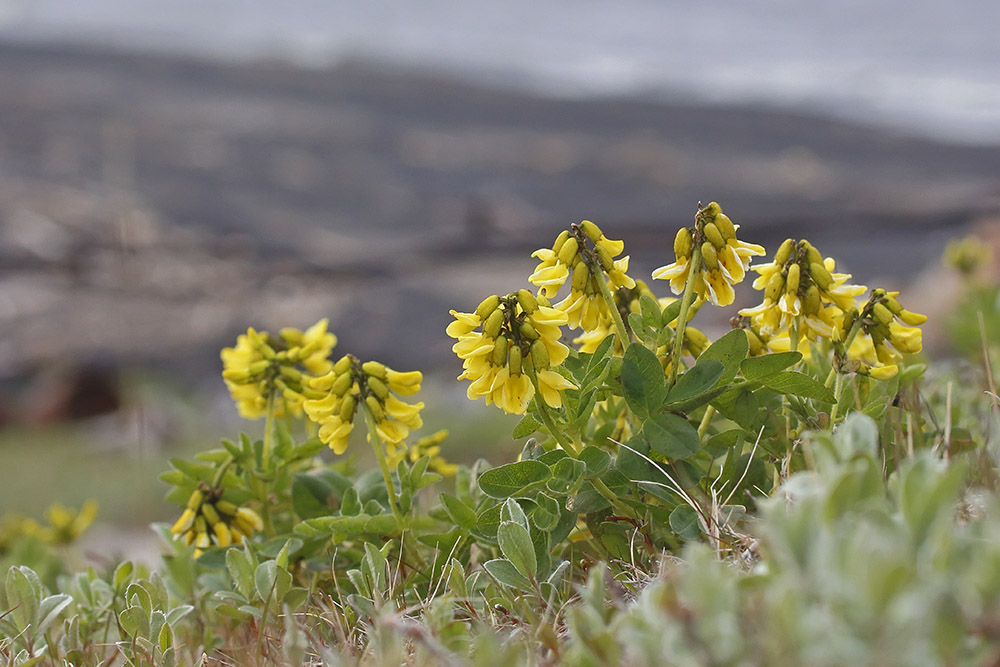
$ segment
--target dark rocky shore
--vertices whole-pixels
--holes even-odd
[[[909,280],[939,255],[943,241],[996,209],[1000,190],[1000,146],[952,145],[775,109],[692,106],[679,101],[620,99],[557,100],[482,88],[420,72],[391,71],[359,62],[313,71],[277,63],[229,64],[105,51],[0,45],[0,375],[11,378],[54,361],[88,358],[184,371],[188,377],[215,377],[218,349],[247,327],[305,326],[326,315],[345,349],[404,367],[456,367],[443,332],[450,308],[471,308],[487,293],[518,289],[534,264],[528,255],[569,223],[588,217],[625,242],[637,277],[670,260],[673,231],[692,215],[699,200],[717,199],[743,228],[742,236],[772,248],[787,235],[806,236],[865,280]]]

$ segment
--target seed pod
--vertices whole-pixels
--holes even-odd
[[[500,303],[500,298],[496,295],[491,295],[482,301],[476,309],[475,313],[483,322],[490,314],[496,310]]]
[[[353,374],[349,373],[344,373],[336,378],[330,389],[331,393],[339,397],[344,395],[349,390],[353,383]]]
[[[561,248],[558,254],[559,261],[567,265],[572,265],[578,253],[578,240],[574,237],[569,237]]]
[[[496,338],[498,335],[505,318],[504,312],[500,309],[496,309],[492,313],[486,320],[482,327],[483,334],[489,338]]]
[[[718,227],[713,223],[707,223],[703,229],[704,234],[707,240],[711,242],[714,247],[718,250],[720,250],[725,247],[726,243]]]
[[[209,503],[204,503],[201,508],[201,513],[205,518],[209,526],[213,526],[221,520],[214,506]]]
[[[530,353],[534,368],[540,370],[548,369],[550,365],[550,357],[546,346],[543,341],[537,340],[532,343],[530,350]]]
[[[703,263],[708,270],[716,270],[718,267],[718,260],[715,248],[710,242],[707,241],[702,244],[701,248]]]
[[[507,361],[509,342],[506,337],[500,337],[496,339],[491,359],[494,366],[499,367],[506,365]]]
[[[798,263],[794,263],[789,266],[787,272],[785,290],[786,294],[793,296],[797,293],[800,279],[800,267]]]
[[[714,223],[725,240],[733,239],[736,235],[735,225],[727,215],[723,213],[719,213],[714,219]]]
[[[682,227],[676,234],[674,242],[674,250],[676,258],[679,260],[690,257],[692,249],[692,234],[690,228]]]
[[[584,220],[579,225],[582,230],[590,240],[596,244],[603,236],[603,234],[599,227],[594,223],[588,220]]]
[[[186,505],[186,508],[196,512],[204,500],[204,493],[199,489],[195,489],[190,495]]]
[[[513,376],[521,374],[522,368],[522,352],[520,346],[515,345],[510,348],[509,353],[509,362],[508,366],[510,370],[510,374]]]
[[[540,338],[537,332],[531,323],[527,321],[520,324],[520,332],[521,336],[530,340],[534,340]]]
[[[389,396],[389,390],[383,382],[377,378],[370,375],[367,379],[367,384],[376,397],[383,401]]]
[[[362,365],[362,369],[367,375],[376,377],[383,380],[386,378],[386,368],[382,363],[375,361],[367,361]]]
[[[529,315],[537,310],[538,306],[538,303],[535,297],[527,290],[522,288],[517,293],[517,299],[523,311]]]
[[[571,284],[572,289],[578,291],[582,291],[585,287],[590,277],[588,265],[584,261],[580,260],[573,268],[573,274]]]
[[[893,321],[894,317],[887,307],[881,303],[875,303],[872,309],[873,314],[882,324],[887,325]]]
[[[376,423],[384,421],[385,417],[384,409],[376,397],[370,395],[365,398],[365,403],[368,409]]]
[[[765,287],[764,294],[765,298],[771,302],[776,303],[784,291],[785,285],[785,278],[781,271],[776,271],[770,277]]]
[[[351,394],[344,397],[340,405],[338,416],[341,422],[345,423],[350,423],[353,419],[357,404],[356,397],[352,394]]]
[[[795,241],[789,238],[784,241],[780,246],[774,257],[774,263],[779,266],[785,264],[791,256],[794,249]]]
[[[820,312],[821,304],[821,298],[817,285],[813,284],[806,291],[804,305],[804,313],[808,315],[814,315]]]
[[[604,271],[609,272],[614,268],[614,262],[612,256],[604,246],[596,246],[596,253]]]
[[[823,290],[828,290],[833,283],[833,278],[822,262],[813,262],[810,264],[809,271],[810,275],[815,283]]]
[[[557,237],[552,247],[552,251],[557,257],[565,241],[569,238],[569,230],[563,230]]]

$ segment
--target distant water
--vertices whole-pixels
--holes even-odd
[[[952,140],[1000,143],[1000,3],[996,0],[839,0],[833,3],[804,0],[614,0],[157,0],[0,0],[0,38],[11,40],[104,43],[123,47],[234,58],[279,57],[309,65],[325,65],[349,57],[368,57],[385,62],[441,69],[493,85],[513,85],[556,96],[636,94],[725,103],[759,102],[827,113]]]

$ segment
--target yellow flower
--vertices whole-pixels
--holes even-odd
[[[304,400],[311,397],[308,382],[313,376],[329,373],[332,366],[329,356],[337,341],[336,336],[327,331],[328,320],[322,319],[304,332],[293,328],[282,329],[277,337],[249,328],[246,334],[238,336],[236,346],[222,349],[220,356],[223,362],[223,377],[241,416],[248,419],[257,419],[266,415],[268,401],[273,395],[275,399],[274,414],[279,417],[287,413],[300,416]]]
[[[445,477],[452,476],[457,472],[459,466],[447,462],[440,454],[441,449],[440,445],[447,437],[449,433],[447,430],[440,430],[431,435],[420,438],[406,451],[401,449],[393,454],[389,460],[390,467],[395,467],[403,458],[408,458],[411,463],[415,463],[425,456],[431,457],[427,467]]]
[[[752,257],[765,254],[762,246],[741,241],[735,235],[740,226],[733,223],[715,201],[696,213],[694,227],[680,229],[674,241],[675,262],[654,270],[652,274],[653,279],[669,281],[671,290],[676,294],[682,294],[690,278],[692,260],[696,242],[701,252],[701,269],[692,288],[701,299],[720,306],[730,305],[735,299],[734,286],[743,280]]]
[[[525,289],[505,297],[491,296],[484,300],[474,314],[450,311],[456,319],[447,329],[448,336],[458,339],[452,349],[463,362],[463,373],[457,378],[471,381],[466,392],[471,401],[483,397],[487,405],[495,404],[507,413],[524,414],[536,390],[531,377],[534,373],[543,400],[552,407],[561,407],[561,391],[575,386],[550,368],[561,365],[570,352],[560,341],[562,324],[567,322],[568,314],[552,307],[544,296],[535,297]]]
[[[546,298],[553,298],[572,275],[570,293],[554,306],[568,316],[565,322],[571,329],[582,328],[587,331],[597,328],[602,320],[611,318],[607,303],[603,297],[599,281],[605,281],[611,291],[621,288],[632,288],[636,283],[627,275],[629,256],[613,259],[625,249],[622,241],[607,239],[596,224],[586,220],[577,225],[572,225],[572,231],[563,231],[557,238],[552,248],[543,248],[535,251],[532,256],[538,258],[540,262],[528,280],[539,288],[539,295]]]
[[[824,258],[808,241],[787,239],[779,248],[772,262],[752,267],[758,274],[752,286],[764,292],[764,299],[759,306],[740,310],[740,315],[750,317],[761,334],[777,338],[791,330],[798,317],[801,325],[800,335],[809,339],[833,337],[833,328],[843,313],[856,306],[858,296],[866,291],[866,286],[846,284],[851,274],[835,273],[835,261],[831,258]]]
[[[205,549],[213,545],[223,547],[233,544],[241,544],[245,538],[263,530],[263,522],[258,514],[253,510],[222,499],[224,491],[220,488],[213,488],[203,481],[189,498],[185,509],[171,529],[177,540],[183,539],[186,545],[195,545],[194,558],[200,557]]]
[[[347,355],[334,364],[329,374],[310,380],[311,389],[321,393],[320,398],[304,401],[304,410],[309,419],[320,425],[318,437],[340,455],[346,450],[356,411],[361,407],[371,417],[375,427],[375,435],[386,445],[395,446],[408,437],[409,431],[423,426],[419,412],[424,406],[423,402],[410,404],[399,399],[397,395],[410,396],[419,392],[423,374],[419,372],[397,372],[376,361],[361,363],[353,356]]]

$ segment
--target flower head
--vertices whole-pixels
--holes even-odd
[[[659,280],[669,280],[671,289],[676,294],[681,294],[689,280],[696,248],[700,250],[702,270],[697,272],[693,288],[699,297],[716,305],[723,306],[731,304],[735,298],[733,287],[744,279],[751,257],[765,254],[762,246],[741,241],[735,235],[740,226],[733,223],[716,202],[712,202],[696,214],[694,227],[679,229],[674,242],[675,262],[657,269],[653,272],[652,277]]]
[[[536,297],[524,289],[501,298],[495,295],[484,300],[473,314],[450,311],[456,319],[447,328],[448,335],[459,340],[452,349],[463,361],[463,373],[457,378],[471,380],[467,392],[471,401],[484,396],[487,405],[494,403],[508,414],[523,414],[536,391],[533,375],[543,400],[551,407],[561,407],[561,391],[576,386],[552,368],[562,364],[570,350],[559,341],[561,334],[560,326],[568,321],[568,314],[550,306],[545,296]]]
[[[880,288],[872,291],[868,300],[860,310],[854,309],[848,312],[836,333],[838,339],[848,338],[847,359],[861,361],[859,372],[881,379],[887,379],[894,376],[903,355],[920,353],[922,346],[922,332],[917,326],[926,322],[926,316],[906,310],[897,300],[898,292],[889,292]]]
[[[318,437],[339,455],[346,450],[356,412],[361,407],[372,419],[377,437],[389,447],[398,446],[409,434],[409,430],[422,427],[420,412],[424,406],[422,402],[411,404],[400,400],[397,396],[409,396],[419,392],[422,375],[418,372],[397,372],[376,361],[361,362],[351,355],[345,355],[334,365],[328,374],[310,380],[310,388],[321,396],[304,402],[305,414],[320,426]]]
[[[393,467],[406,457],[413,464],[425,456],[430,458],[428,468],[445,477],[452,476],[457,472],[458,466],[447,462],[440,454],[441,449],[440,445],[448,436],[449,432],[445,430],[440,430],[431,435],[417,439],[405,452],[401,449],[394,454],[389,460],[389,465]]]
[[[607,303],[603,297],[599,281],[605,280],[612,291],[621,288],[632,288],[636,284],[627,274],[629,256],[614,259],[624,251],[623,241],[607,239],[596,224],[586,220],[577,225],[573,224],[570,231],[563,231],[557,238],[552,248],[541,248],[531,255],[541,260],[528,281],[539,287],[539,296],[552,299],[570,278],[571,292],[554,307],[568,314],[566,324],[572,329],[582,327],[586,332],[597,328],[603,319],[611,320]]]
[[[220,488],[215,488],[202,481],[189,497],[186,507],[170,531],[179,539],[184,539],[186,545],[196,545],[194,555],[197,559],[206,548],[214,545],[224,547],[234,544],[241,544],[245,538],[263,530],[263,523],[259,515],[253,510],[224,499],[224,491]]]
[[[236,346],[222,349],[223,377],[241,416],[250,420],[265,416],[269,399],[276,398],[274,415],[279,416],[288,413],[298,415],[302,413],[302,404],[309,397],[308,380],[317,375],[328,373],[333,366],[328,357],[337,341],[336,336],[327,331],[328,320],[323,319],[305,331],[290,328],[282,329],[277,336],[249,328],[246,334],[238,336]]]
[[[741,310],[739,314],[751,318],[758,333],[775,338],[791,329],[798,317],[802,324],[802,334],[807,338],[831,338],[840,317],[857,304],[857,296],[867,291],[865,286],[846,284],[851,274],[837,273],[834,259],[823,257],[808,241],[788,239],[779,247],[772,262],[752,267],[759,274],[752,286],[764,292],[764,299],[758,306]]]

